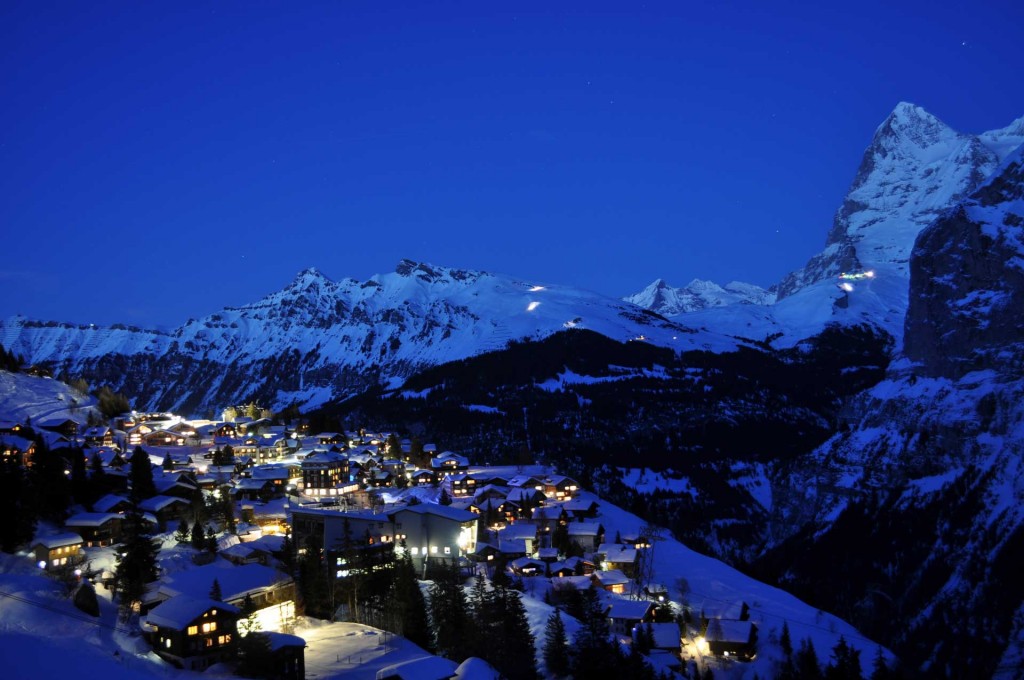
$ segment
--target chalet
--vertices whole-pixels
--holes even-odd
[[[141,435],[141,444],[146,446],[161,447],[184,446],[187,438],[186,436],[171,430],[162,430],[157,430]]]
[[[650,601],[638,600],[627,600],[614,598],[609,600],[609,607],[607,615],[611,632],[618,635],[629,636],[637,625],[654,621],[653,614],[656,605]]]
[[[161,531],[165,531],[167,527],[181,519],[191,515],[191,503],[179,497],[162,495],[157,495],[139,502],[139,508],[145,512],[152,513],[156,518]]]
[[[211,665],[234,658],[236,648],[237,624],[240,613],[238,608],[222,602],[180,595],[166,600],[146,615],[141,623],[145,636],[158,655],[178,667],[190,670],[204,670]]]
[[[579,483],[575,480],[571,478],[563,476],[553,476],[545,478],[543,491],[549,498],[553,498],[557,501],[567,500],[576,496],[579,490]]]
[[[211,433],[215,439],[221,437],[234,438],[238,436],[238,430],[235,424],[230,422],[224,422],[222,423],[214,424],[212,428]]]
[[[635,576],[640,552],[633,546],[617,544],[601,544],[595,553],[600,556],[602,568],[609,570],[618,570],[630,577]]]
[[[304,680],[305,676],[304,653],[306,643],[303,638],[293,635],[276,632],[254,632],[250,635],[260,636],[266,639],[270,657],[265,661],[263,677],[271,678],[275,680]]]
[[[552,577],[563,577],[574,576],[576,572],[575,566],[568,565],[564,562],[554,562],[549,565],[549,575]]]
[[[405,462],[397,459],[383,459],[379,464],[381,469],[386,470],[396,476],[405,474],[406,466]]]
[[[18,466],[31,467],[33,458],[35,451],[35,443],[31,440],[19,436],[14,434],[4,434],[0,436],[0,464],[7,466]]]
[[[624,594],[627,590],[630,584],[630,578],[618,570],[599,570],[592,573],[590,577],[595,585],[609,592],[617,594]]]
[[[82,552],[83,540],[77,533],[63,533],[58,535],[39,538],[31,545],[34,557],[39,567],[45,570],[52,570],[57,568],[74,566],[83,563],[85,558]]]
[[[201,487],[194,473],[188,470],[175,470],[170,472],[160,472],[154,471],[154,484],[159,494],[171,496],[191,501]],[[230,480],[230,474],[225,478]]]
[[[446,451],[431,459],[430,463],[430,467],[441,475],[449,474],[454,471],[467,469],[469,466],[469,462],[468,458],[450,451]]]
[[[334,432],[323,432],[313,436],[317,443],[324,446],[337,445],[344,446],[348,444],[348,439],[345,434]]]
[[[127,460],[121,453],[107,449],[103,449],[94,453],[93,456],[98,456],[104,468],[122,469],[127,464]]]
[[[21,423],[14,421],[0,420],[0,436],[5,435],[20,435],[25,428]]]
[[[412,473],[411,479],[414,486],[434,486],[437,482],[437,475],[433,470],[419,469]]]
[[[56,418],[39,421],[37,424],[39,428],[71,438],[77,437],[79,432],[79,423],[71,419],[64,419]]]
[[[588,519],[596,518],[598,514],[599,506],[597,502],[591,499],[575,498],[564,503],[562,507],[571,518],[575,521],[582,522]]]
[[[524,487],[514,487],[509,490],[506,499],[515,503],[525,511],[531,511],[539,507],[543,507],[547,500],[545,495],[540,491],[532,488]]]
[[[477,485],[477,479],[473,476],[466,473],[456,473],[454,474],[449,474],[445,479],[448,484],[450,490],[450,494],[454,497],[459,497],[474,496]],[[440,473],[435,472],[440,479]]]
[[[267,479],[243,478],[236,481],[231,491],[233,497],[238,501],[245,500],[250,500],[254,501],[259,500],[266,501],[272,499],[273,497],[283,495],[284,491],[283,487],[276,487],[273,480]]]
[[[65,528],[78,534],[84,542],[86,547],[97,547],[108,546],[120,541],[122,528],[122,516],[114,513],[90,513],[86,512],[73,515],[65,520]]]
[[[548,564],[543,560],[531,557],[521,557],[511,561],[509,565],[515,574],[522,576],[546,576]]]
[[[431,503],[422,503],[418,505],[409,506],[389,513],[396,533],[404,536],[412,558],[422,557],[424,568],[428,559],[451,561],[460,556],[467,555],[475,551],[477,536],[477,515],[471,512]]]
[[[507,496],[509,489],[504,487],[500,487],[492,484],[487,484],[475,490],[474,497],[474,501],[480,503],[489,499],[495,499],[504,500]]]
[[[511,523],[519,517],[520,508],[513,503],[500,499],[489,498],[481,502],[473,502],[469,510],[481,515],[487,527],[500,529]]]
[[[502,530],[499,534],[502,540],[521,540],[525,541],[526,551],[531,554],[536,550],[539,545],[537,527],[529,523],[521,522],[516,522]]]
[[[115,513],[122,514],[131,507],[130,501],[124,496],[112,494],[108,494],[93,503],[92,510],[98,513]]]
[[[315,451],[304,457],[301,464],[304,493],[311,496],[336,496],[344,493],[344,489],[351,484],[349,462],[348,458],[338,453],[326,451]]]
[[[157,431],[156,427],[150,424],[144,423],[140,423],[131,427],[126,431],[127,437],[127,442],[129,446],[136,446],[142,444],[145,436]]]
[[[753,659],[756,654],[757,628],[752,622],[743,620],[714,618],[709,620],[703,634],[704,639],[711,654],[718,656],[731,657],[746,661]]]
[[[527,556],[531,551],[529,542],[523,539],[509,538],[502,537],[499,533],[497,544],[497,551],[507,560],[511,560]]]
[[[218,559],[209,564],[165,575],[159,580],[155,593],[148,596],[144,605],[152,606],[160,601],[179,596],[202,598],[208,594],[215,579],[220,584],[222,593],[222,601],[240,608],[248,596],[256,607],[256,614],[264,630],[273,630],[295,619],[295,581],[286,574],[270,567],[257,563],[247,563],[237,566],[225,559]]]
[[[83,432],[84,442],[86,446],[96,448],[104,446],[109,447],[114,446],[114,431],[108,426],[99,426],[88,428]]]
[[[515,488],[521,488],[534,489],[543,492],[544,488],[544,484],[543,480],[535,476],[529,475],[518,475],[508,480],[508,486]]]
[[[574,542],[581,546],[585,552],[593,552],[597,550],[604,539],[605,532],[604,528],[601,524],[594,522],[575,522],[567,524],[567,531],[570,542]]]

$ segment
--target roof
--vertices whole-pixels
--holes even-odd
[[[636,561],[637,557],[637,550],[635,547],[618,544],[601,544],[598,549],[597,552],[605,555],[605,560],[609,562],[620,563],[632,563]]]
[[[584,522],[572,522],[567,525],[567,531],[569,536],[596,536],[600,535],[602,526],[598,523]]]
[[[255,634],[266,636],[270,643],[270,650],[275,651],[287,647],[306,647],[306,641],[302,638],[298,636],[276,632],[262,632]]]
[[[183,595],[178,595],[167,600],[160,604],[145,617],[144,621],[149,624],[161,627],[167,627],[177,630],[182,630],[190,623],[212,609],[222,610],[236,615],[240,613],[239,609],[223,602],[219,602],[206,598],[196,598]]]
[[[593,572],[592,576],[598,580],[603,586],[623,584],[629,583],[630,579],[624,575],[620,570],[599,570]]]
[[[648,614],[651,609],[655,606],[654,602],[643,600],[610,599],[609,606],[608,617],[618,619],[641,619]]]
[[[461,523],[465,522],[476,521],[479,515],[470,511],[432,503],[419,503],[421,504],[405,507],[394,511],[388,514],[393,516],[403,512],[412,512],[416,514],[430,514]]]
[[[502,676],[494,667],[484,660],[477,657],[469,657],[462,662],[456,669],[454,677],[460,680],[499,680]]]
[[[126,497],[112,494],[107,494],[93,504],[93,509],[97,512],[104,513],[108,512],[121,503],[130,503]]]
[[[120,519],[122,516],[114,513],[78,513],[65,520],[65,526],[98,527],[113,519]]]
[[[377,680],[386,680],[392,678],[403,680],[447,680],[453,677],[458,666],[454,661],[436,656],[424,656],[385,667],[378,671],[376,676]]]
[[[654,639],[653,647],[657,649],[678,649],[681,644],[681,630],[678,623],[651,623],[644,625],[649,625]]]
[[[189,502],[181,498],[170,496],[158,495],[144,500],[139,503],[139,508],[146,511],[157,512],[171,505],[178,504],[189,504]]]
[[[243,598],[246,594],[255,593],[279,584],[291,582],[291,577],[272,568],[255,563],[237,566],[224,559],[219,559],[210,564],[173,573],[162,577],[160,591],[169,595],[184,595],[196,598],[204,598],[209,592],[215,578],[221,586],[223,598],[228,601]]]
[[[80,544],[84,541],[78,534],[68,532],[46,537],[40,537],[35,540],[33,545],[42,545],[49,549]]]
[[[745,621],[726,619],[710,619],[705,635],[705,639],[709,642],[724,642],[749,643],[753,631],[753,623],[749,621]]]

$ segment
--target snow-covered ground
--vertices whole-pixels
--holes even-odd
[[[58,380],[0,371],[0,420],[14,421],[23,424],[30,420],[35,424],[53,420],[59,421],[69,419],[85,422],[89,409],[96,404],[96,399],[90,395],[84,395]]]

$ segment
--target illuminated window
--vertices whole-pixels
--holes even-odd
[[[438,553],[438,549],[437,546],[431,546],[431,552],[432,554],[436,554]]]
[[[419,553],[419,549],[416,547],[412,547],[411,550],[412,555],[418,555]]]
[[[202,626],[203,633],[207,633],[214,632],[217,626],[215,621],[211,622],[205,623]]]
[[[215,641],[211,638],[205,638],[205,646],[208,647],[212,647]]]
[[[170,638],[166,638],[164,642],[165,642],[165,648],[170,649],[172,644],[172,642]]]
[[[449,546],[445,546],[444,549],[444,554],[446,555],[450,555],[451,553],[451,549]]]

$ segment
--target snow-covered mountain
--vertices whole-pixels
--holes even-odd
[[[1024,309],[1024,148],[1017,150],[990,180],[919,233],[910,262],[910,302],[907,314],[903,357],[892,363],[887,378],[850,405],[845,419],[853,425],[776,477],[777,522],[802,529],[779,548],[773,565],[797,591],[815,592],[823,606],[837,608],[869,634],[891,639],[925,675],[940,677],[992,677],[996,668],[1017,668],[1024,653],[1024,587],[1018,578],[1024,541],[1024,335],[1020,309]],[[825,584],[823,576],[841,568],[849,577],[842,586]]]
[[[426,367],[504,348],[510,341],[543,337],[568,328],[591,329],[619,341],[642,339],[656,344],[683,349],[736,345],[735,341],[709,333],[700,334],[633,305],[574,288],[525,281],[507,276],[445,268],[404,260],[391,274],[377,275],[364,282],[347,279],[335,282],[313,268],[303,271],[287,287],[249,305],[224,310],[190,322],[169,333],[120,326],[100,327],[35,322],[19,317],[0,322],[0,343],[25,357],[31,363],[46,363],[63,375],[86,375],[94,383],[108,383],[140,400],[140,405],[204,413],[216,407],[255,397],[277,408],[296,402],[309,407],[359,392],[372,385],[396,382]]]
[[[624,300],[668,317],[715,307],[720,307],[733,304],[746,304],[767,305],[775,301],[775,294],[754,285],[740,282],[732,282],[722,286],[710,281],[694,279],[684,287],[676,288],[659,278],[640,292],[624,298]]]
[[[845,199],[836,214],[823,251],[813,257],[804,268],[788,275],[777,285],[779,298],[784,299],[804,287],[824,279],[833,279],[844,271],[875,270],[881,276],[907,279],[910,252],[917,234],[943,212],[977,188],[1015,148],[1024,142],[1024,116],[1005,128],[976,135],[957,132],[920,107],[901,102],[877,129]]]
[[[836,214],[823,251],[813,256],[805,267],[784,277],[772,290],[778,294],[773,304],[707,305],[669,313],[674,296],[667,292],[658,296],[657,284],[628,299],[691,326],[744,337],[771,338],[775,347],[789,347],[821,332],[828,325],[873,327],[901,342],[907,303],[910,255],[917,233],[983,183],[1013,150],[1024,142],[1024,116],[1004,128],[975,135],[958,133],[918,106],[901,102],[877,129],[845,198]],[[872,277],[842,282],[838,277],[844,273],[856,275],[871,272]]]

